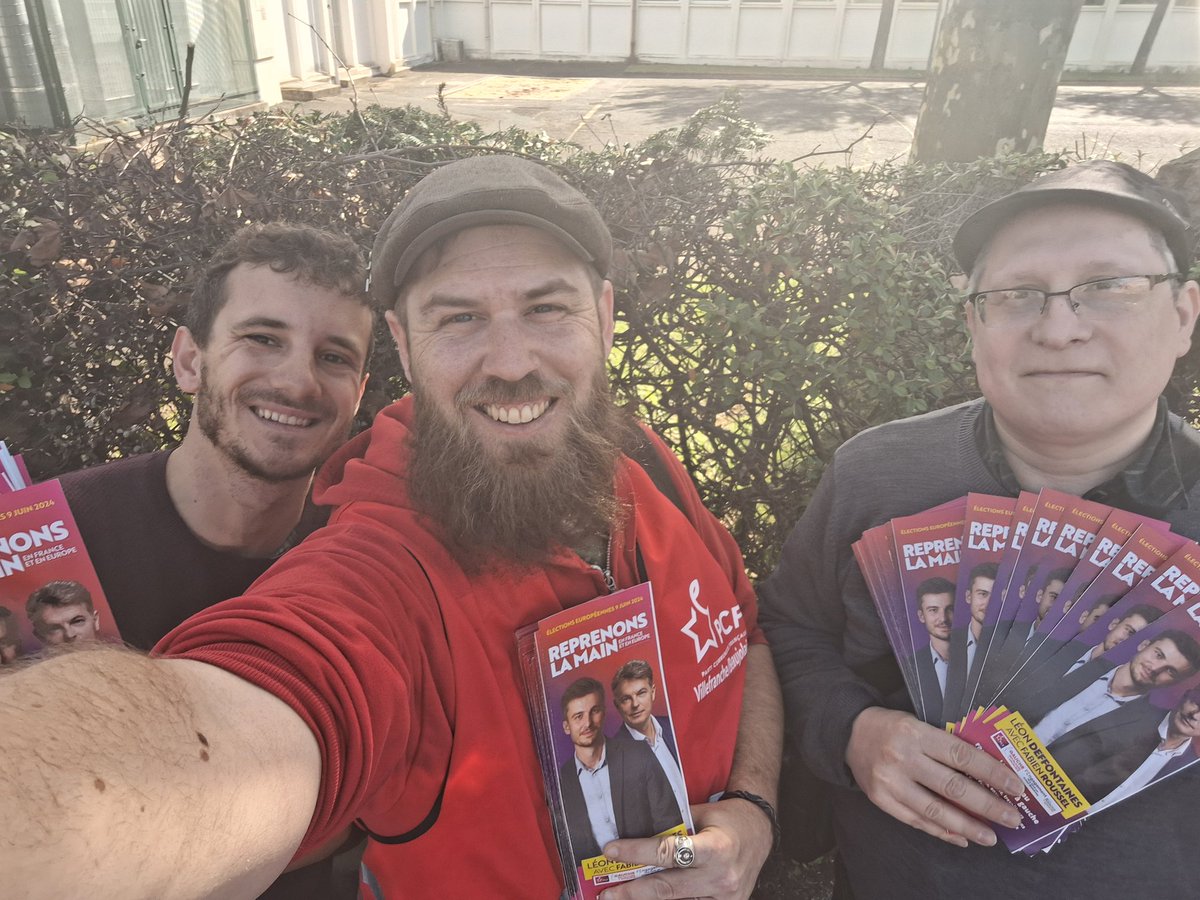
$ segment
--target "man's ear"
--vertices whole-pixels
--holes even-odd
[[[184,393],[194,394],[199,390],[203,365],[203,351],[186,326],[179,326],[176,331],[171,348],[173,372],[178,385]]]
[[[394,309],[386,310],[384,317],[397,349],[405,376],[411,386],[413,382],[411,372],[409,346],[405,327]]]
[[[570,730],[568,722],[565,719],[562,723],[563,730],[565,734],[570,735]]]
[[[1200,285],[1195,281],[1187,281],[1180,289],[1174,303],[1180,323],[1180,342],[1177,348],[1177,357],[1183,356],[1191,347],[1193,332],[1200,314]]]
[[[967,300],[963,302],[964,317],[970,341],[970,347],[973,361],[974,359],[976,330],[980,324],[977,320],[975,306],[971,301]]]
[[[362,397],[364,396],[365,390],[370,377],[370,373],[364,371],[361,379],[355,404],[355,409],[356,413],[361,403]]]
[[[1151,643],[1151,639],[1148,638],[1141,641],[1137,646],[1136,650],[1139,652],[1149,647]]]
[[[602,283],[600,295],[597,300],[600,328],[605,360],[611,352],[614,340],[614,295],[612,283],[606,279]]]

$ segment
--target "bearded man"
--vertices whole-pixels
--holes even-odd
[[[781,739],[779,687],[756,625],[756,603],[731,536],[703,508],[685,472],[650,433],[621,420],[605,390],[604,363],[613,339],[611,237],[594,205],[556,175],[535,163],[508,157],[482,157],[446,165],[418,183],[383,225],[373,251],[371,292],[386,314],[414,394],[386,409],[321,471],[314,499],[337,507],[328,526],[287,555],[244,596],[199,614],[163,640],[153,661],[107,651],[57,659],[0,683],[0,747],[16,769],[0,778],[0,805],[11,814],[0,828],[0,860],[47,898],[68,895],[85,876],[94,897],[127,891],[131,870],[155,897],[249,895],[288,863],[321,854],[355,820],[371,835],[363,866],[363,896],[559,896],[563,879],[524,701],[513,634],[516,628],[621,587],[652,581],[664,660],[674,657],[686,725],[676,731],[698,831],[693,840],[615,840],[602,849],[613,860],[666,865],[669,870],[608,890],[611,899],[665,896],[748,897],[770,846]],[[91,692],[138,710],[115,737],[88,719]],[[631,434],[657,453],[672,499],[621,448]],[[723,652],[728,677],[708,693],[692,690]],[[742,625],[699,639],[699,610]],[[80,751],[36,754],[48,727]],[[39,850],[81,861],[46,878]],[[42,770],[87,756],[87,771],[66,779]],[[47,795],[65,781],[70,798]]]

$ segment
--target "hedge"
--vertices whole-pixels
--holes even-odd
[[[617,242],[618,345],[611,360],[617,396],[663,435],[693,472],[706,503],[736,535],[752,575],[765,575],[835,447],[866,426],[968,398],[975,393],[948,246],[955,225],[987,199],[1067,160],[1051,155],[1010,157],[954,168],[887,163],[863,169],[819,168],[760,159],[766,138],[728,97],[676,129],[592,153],[521,130],[497,132],[420,110],[369,107],[348,116],[274,111],[244,118],[129,135],[111,133],[81,153],[53,134],[0,133],[0,344],[0,432],[41,477],[169,445],[179,440],[188,405],[170,376],[169,339],[188,300],[190,269],[242,223],[277,219],[310,223],[347,233],[368,249],[376,229],[411,184],[441,162],[477,153],[516,153],[545,161],[595,199]],[[394,351],[381,330],[359,427],[406,389]],[[1173,389],[1177,409],[1194,415],[1195,362],[1186,362]]]

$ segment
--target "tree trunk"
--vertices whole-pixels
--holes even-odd
[[[878,71],[884,69],[885,65],[887,48],[896,4],[896,0],[882,0],[882,4],[880,14],[870,66],[871,70]]]
[[[1030,152],[1041,148],[1067,51],[1083,0],[950,0],[935,42],[935,50],[914,137],[912,158],[924,162],[963,162],[1010,152]]]
[[[1131,75],[1143,75],[1145,70],[1153,45],[1172,0],[1157,0],[1156,5],[1130,70]]]

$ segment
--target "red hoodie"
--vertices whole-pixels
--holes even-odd
[[[468,578],[408,502],[405,475],[413,404],[407,397],[381,412],[372,427],[349,443],[322,470],[314,493],[317,502],[338,506],[328,525],[282,558],[242,596],[200,612],[163,639],[156,652],[218,665],[282,698],[310,725],[321,749],[322,791],[300,854],[358,820],[373,836],[365,856],[368,890],[387,900],[407,896],[558,897],[562,879],[533,739],[525,709],[513,634],[519,627],[606,592],[602,575],[568,550],[537,571],[502,570]],[[683,468],[655,437],[688,516],[658,491],[640,465],[623,459],[616,480],[617,493],[633,512],[613,541],[613,574],[619,588],[637,584],[636,542],[653,588],[676,737],[691,802],[702,802],[726,787],[739,719],[747,638],[759,643],[756,603],[733,538],[704,508]],[[417,830],[420,835],[401,843],[387,841]]]

